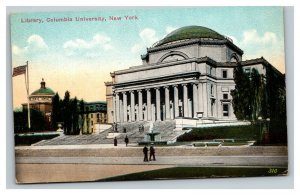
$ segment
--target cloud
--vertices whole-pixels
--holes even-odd
[[[34,34],[27,39],[27,45],[24,47],[20,47],[16,45],[13,45],[12,48],[12,53],[16,55],[21,55],[31,53],[35,53],[40,52],[46,49],[48,49],[48,45],[46,44],[44,40],[40,35]]]
[[[159,37],[157,37],[156,32],[154,29],[148,28],[144,28],[139,34],[139,36],[141,39],[138,43],[134,44],[131,48],[131,52],[135,53],[142,52],[142,50],[153,45],[153,44],[159,40]]]
[[[167,26],[165,32],[166,30],[167,35],[168,34],[177,29],[179,29],[177,27]]]
[[[98,33],[94,35],[90,41],[85,40],[81,39],[77,39],[66,41],[63,45],[63,47],[65,51],[67,56],[70,56],[80,54],[84,54],[85,56],[92,57],[96,57],[101,55],[101,50],[108,51],[113,49],[114,48],[111,44],[111,38],[104,34]]]
[[[258,34],[257,30],[255,29],[251,29],[253,30],[244,31],[242,39],[240,42],[237,42],[244,51],[243,60],[258,58],[263,57],[267,60],[280,71],[283,72],[285,71],[284,64],[284,49],[281,44],[279,39],[275,33],[273,32],[265,32],[262,34]]]
[[[241,41],[241,45],[246,46],[250,44],[250,45],[254,44],[263,45],[276,45],[278,41],[277,38],[276,34],[272,32],[265,32],[261,37],[257,32],[257,30],[253,29],[252,30],[246,31],[243,34],[243,40]]]

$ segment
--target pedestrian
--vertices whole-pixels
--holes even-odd
[[[153,157],[153,161],[156,161],[155,154],[155,150],[153,144],[151,144],[150,149],[150,155],[149,159],[151,162],[151,157]]]
[[[118,127],[116,126],[118,126],[116,122],[115,125],[115,132],[118,132]]]
[[[114,133],[116,130],[116,123],[114,122],[112,126],[113,128]]]
[[[125,127],[123,129],[123,133],[127,133],[125,132],[127,131]]]
[[[125,140],[126,148],[128,144],[129,142],[129,140],[126,134]]]
[[[114,141],[114,146],[117,146],[117,140],[115,136]]]
[[[148,150],[147,146],[144,146],[143,150],[144,156],[144,162],[148,161]]]

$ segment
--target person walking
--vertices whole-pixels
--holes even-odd
[[[115,132],[118,132],[118,125],[119,124],[115,123]]]
[[[155,150],[153,145],[151,145],[150,148],[150,155],[149,159],[151,162],[151,157],[153,157],[153,161],[156,161],[155,154]]]
[[[117,140],[115,136],[114,141],[114,146],[117,146]]]
[[[129,138],[127,136],[126,134],[125,141],[124,139],[126,146],[126,148],[129,142]]]
[[[144,156],[144,162],[147,162],[148,160],[148,150],[147,146],[144,146],[143,150]]]

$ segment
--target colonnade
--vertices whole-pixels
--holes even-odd
[[[146,121],[157,121],[173,119],[179,117],[198,118],[199,116],[203,117],[207,116],[207,83],[195,83],[186,83],[162,86],[161,87],[147,88],[124,91],[116,89],[113,95],[113,112],[114,122],[123,122]]]

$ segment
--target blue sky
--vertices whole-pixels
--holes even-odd
[[[12,67],[23,64],[28,60],[30,64],[30,91],[38,89],[41,78],[45,78],[47,85],[62,96],[66,90],[71,91],[71,95],[88,101],[105,100],[105,87],[103,81],[110,81],[109,72],[141,64],[140,55],[145,53],[146,49],[172,31],[183,26],[194,25],[205,26],[232,38],[235,44],[239,46],[244,52],[243,60],[257,58],[263,56],[279,70],[284,73],[284,58],[283,9],[279,7],[199,7],[195,8],[168,8],[134,9],[118,9],[82,12],[38,13],[14,13],[11,18]],[[22,102],[26,102],[26,97],[23,76],[13,77],[14,93],[14,107],[18,107]],[[47,18],[59,18],[68,17],[72,18],[77,17],[105,17],[107,22],[46,22]],[[45,23],[20,23],[21,19],[36,18],[42,19]],[[108,21],[109,16],[123,17],[121,21]],[[124,20],[126,15],[131,16],[137,16],[139,20]]]

